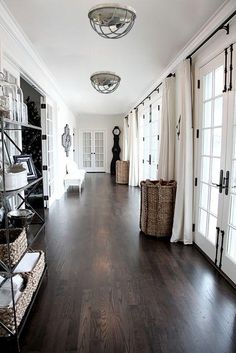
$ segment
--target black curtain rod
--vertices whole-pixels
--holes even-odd
[[[156,90],[157,92],[159,88],[162,84],[162,81],[158,86],[141,101],[134,109],[137,109],[140,105],[144,103],[146,99],[150,98],[150,97]],[[167,78],[174,77],[175,77],[175,73],[170,73],[167,77]]]
[[[162,81],[158,86],[149,93],[138,105],[134,108],[135,110],[141,105],[145,102],[146,99],[150,98],[150,97],[156,90],[157,92],[159,88],[162,84]]]
[[[159,88],[162,84],[162,82],[154,89],[140,102],[134,109],[135,110],[141,105],[145,102],[145,100],[149,98],[150,100],[150,96],[156,91],[158,91]],[[175,77],[175,73],[170,73],[167,77],[167,78],[174,77]],[[127,116],[126,116],[125,119],[129,117]]]
[[[229,34],[229,21],[236,15],[236,11],[234,11],[229,17],[214,30],[202,43],[189,54],[186,58],[187,59],[191,59],[192,56],[203,46],[219,31],[223,29],[224,30],[226,30],[226,34]]]

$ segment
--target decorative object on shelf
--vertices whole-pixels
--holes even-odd
[[[119,184],[128,184],[129,178],[129,163],[130,162],[126,161],[117,160],[116,163],[116,183]]]
[[[6,191],[15,190],[25,186],[28,182],[27,177],[27,171],[21,163],[16,163],[18,164],[14,164],[7,167],[5,173],[5,189]],[[1,177],[0,187],[2,191],[3,189],[3,172],[2,170],[0,171]]]
[[[67,123],[66,126],[64,128],[64,133],[62,135],[62,146],[64,147],[67,158],[69,156],[69,152],[72,144],[72,139],[70,133],[70,129]]]
[[[173,218],[174,214],[176,191],[177,184],[175,180],[169,181],[165,181],[161,180],[155,181],[147,180],[141,182],[141,197],[140,220],[140,228],[142,232],[148,235],[160,237],[165,236],[171,236],[172,232]]]
[[[13,210],[9,212],[8,212],[7,216],[9,220],[13,227],[18,228],[26,228],[30,225],[35,214],[35,213],[28,209],[16,209],[18,210]]]
[[[32,180],[37,179],[37,172],[33,162],[32,155],[15,155],[14,157],[13,155],[14,162],[18,164],[18,163],[23,164],[27,172],[27,178],[28,180]]]
[[[95,32],[97,32],[101,37],[111,39],[117,39],[122,37],[126,35],[132,28],[134,24],[136,18],[136,14],[135,10],[131,7],[123,5],[117,4],[102,4],[91,8],[88,14],[89,19],[91,25]]]
[[[99,93],[106,94],[113,93],[118,87],[120,83],[121,79],[119,76],[114,73],[107,71],[100,71],[102,72],[97,72],[93,74],[90,78],[91,82],[93,86]]]
[[[23,93],[20,87],[15,83],[8,81],[8,77],[4,73],[0,73],[0,110],[4,111],[6,113],[5,116],[12,120],[20,122],[26,121],[27,119],[27,115],[26,117],[27,112],[25,109],[24,104]]]
[[[114,137],[114,144],[112,149],[113,157],[111,162],[110,171],[111,175],[115,175],[116,173],[116,161],[119,160],[120,160],[120,154],[121,150],[119,144],[119,138],[120,132],[121,132],[119,127],[117,126],[115,126],[112,132]]]
[[[24,102],[22,105],[22,123],[27,124],[28,124],[28,108],[26,104]]]

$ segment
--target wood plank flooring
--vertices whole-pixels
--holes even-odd
[[[178,244],[171,244],[165,239],[159,240],[147,237],[139,234],[139,189],[120,185],[116,185],[109,175],[101,174],[91,174],[86,177],[85,187],[81,196],[74,192],[68,192],[50,211],[46,229],[48,248],[49,276],[40,293],[21,340],[22,353],[227,353],[236,352],[236,292],[214,270],[195,248]]]

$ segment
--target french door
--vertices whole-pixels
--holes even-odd
[[[235,143],[236,139],[235,96],[235,76],[229,68],[233,66],[234,57],[233,52],[228,55],[223,52],[200,69],[199,110],[199,127],[198,166],[196,210],[196,224],[195,241],[199,246],[232,281],[236,282],[236,190],[234,186],[236,183],[236,151]]]
[[[50,207],[53,202],[55,198],[55,176],[54,153],[54,135],[53,112],[53,105],[48,103],[48,98],[46,101],[46,97],[41,97],[41,119],[43,135],[42,143],[43,171],[44,190],[45,202],[44,200],[45,207]]]
[[[139,123],[140,127],[139,138],[140,154],[140,179],[157,179],[157,173],[159,157],[160,130],[160,124],[161,102],[161,98],[160,94],[156,94],[148,103],[146,103],[139,113]]]
[[[80,152],[81,150],[80,157],[80,166],[84,169],[89,172],[105,172],[106,168],[105,158],[106,154],[106,146],[105,131],[97,130],[98,131],[85,130],[80,132]]]

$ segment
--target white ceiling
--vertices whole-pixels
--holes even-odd
[[[102,2],[96,0],[5,0],[6,5],[33,44],[36,49],[43,59],[54,76],[62,93],[73,112],[77,114],[117,114],[126,113],[132,104],[157,80],[161,73],[168,64],[222,4],[223,0],[120,0],[120,2],[133,7],[137,13],[136,23],[128,35],[118,40],[110,40],[99,37],[92,29],[89,23],[87,15],[90,8]],[[113,71],[121,76],[121,85],[115,93],[108,95],[103,95],[96,92],[90,83],[90,75],[94,72],[104,70]]]

